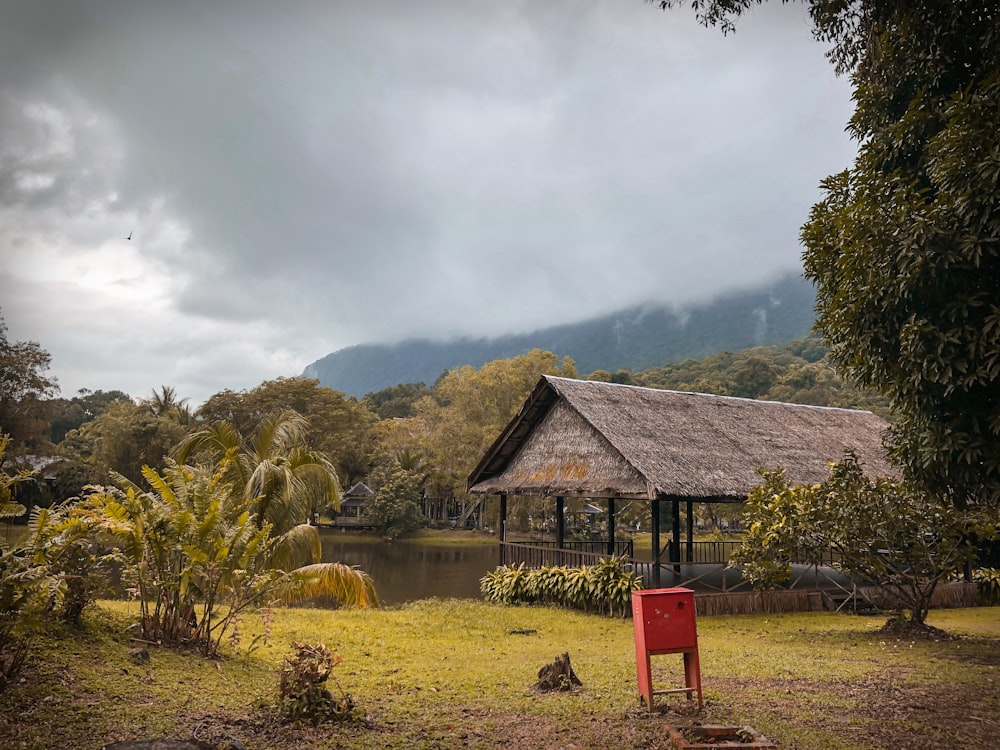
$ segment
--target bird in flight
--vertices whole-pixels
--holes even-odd
[[[130,232],[126,239],[129,240],[133,239],[132,238],[132,231],[130,231]]]

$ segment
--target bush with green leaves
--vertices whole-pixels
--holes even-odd
[[[145,466],[143,473],[152,490],[144,491],[123,477],[118,477],[119,487],[96,488],[71,510],[75,520],[93,533],[106,535],[119,545],[124,562],[123,579],[131,585],[140,605],[140,637],[153,642],[197,647],[204,655],[215,655],[228,628],[243,611],[279,598],[290,581],[290,574],[266,566],[275,543],[268,523],[260,528],[246,498],[221,481],[221,474],[185,466],[170,466],[161,474]]]
[[[626,569],[626,562],[613,557],[600,560],[596,565],[574,568],[563,566],[546,566],[536,569],[525,568],[523,564],[502,566],[484,576],[480,582],[481,591],[487,601],[503,604],[550,604],[613,616],[626,616],[631,610],[631,592],[642,587],[641,576]]]
[[[19,671],[27,656],[34,636],[41,629],[52,582],[44,566],[35,565],[23,548],[15,548],[0,553],[0,693],[6,688]]]
[[[895,612],[894,620],[922,628],[936,585],[957,576],[967,564],[975,561],[976,549],[970,538],[992,538],[995,532],[987,516],[975,511],[958,509],[947,499],[929,495],[911,482],[890,477],[866,478],[855,454],[848,452],[842,462],[832,465],[828,480],[814,485],[790,485],[783,471],[763,472],[764,482],[750,491],[744,521],[747,530],[742,547],[735,553],[731,564],[743,566],[743,576],[759,589],[775,588],[791,576],[790,559],[819,564],[834,551],[838,567],[856,581],[881,586],[887,603]]]
[[[111,593],[112,572],[121,569],[122,557],[110,547],[110,539],[102,539],[93,533],[92,524],[77,513],[75,499],[52,508],[35,508],[29,525],[31,533],[25,543],[26,550],[36,564],[45,566],[47,573],[52,579],[52,589],[48,603],[48,611],[57,614],[66,624],[79,625],[83,611],[100,596]]]
[[[30,551],[22,546],[9,549],[0,549],[0,693],[4,690],[26,659],[33,636],[40,626],[52,581],[45,566],[37,564]],[[26,513],[26,507],[15,500],[15,488],[22,483],[32,481],[36,472],[22,470],[12,476],[0,470],[0,519],[16,518]],[[0,434],[0,465],[10,442],[9,435]],[[3,333],[2,319],[0,321],[0,338]]]
[[[415,472],[397,467],[389,471],[380,471],[375,473],[374,479],[377,487],[374,497],[368,505],[367,514],[382,536],[388,540],[393,540],[419,529],[423,523],[419,505],[421,494],[419,478]]]
[[[980,602],[985,605],[995,605],[1000,604],[1000,569],[994,568],[980,568],[973,571],[972,577],[977,586]]]

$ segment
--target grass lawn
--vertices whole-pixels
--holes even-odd
[[[929,622],[956,636],[949,639],[909,642],[879,635],[880,619],[828,613],[702,617],[698,623],[706,708],[702,715],[683,697],[659,696],[652,714],[638,704],[632,622],[544,607],[502,607],[473,601],[427,600],[396,608],[367,611],[274,609],[268,643],[247,654],[245,647],[264,626],[261,617],[248,618],[220,661],[152,646],[148,663],[134,663],[127,627],[137,608],[124,602],[103,602],[88,613],[84,630],[52,629],[36,641],[32,656],[17,682],[0,696],[0,748],[97,748],[116,739],[196,738],[214,745],[233,737],[249,748],[447,748],[455,747],[668,748],[662,725],[689,722],[750,724],[787,749],[993,747],[1000,731],[1000,607],[933,611]],[[286,725],[275,714],[277,665],[291,653],[291,642],[326,643],[344,658],[333,674],[358,705],[358,722],[333,725]],[[567,651],[584,686],[569,693],[536,694],[531,688],[539,668]],[[682,683],[680,656],[654,657],[655,688],[669,687]]]

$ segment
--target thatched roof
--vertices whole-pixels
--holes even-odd
[[[523,407],[490,448],[467,482],[470,493],[581,497],[653,498],[667,496],[709,501],[741,501],[762,479],[756,470],[782,468],[794,483],[817,483],[829,477],[829,462],[840,460],[848,447],[854,449],[867,472],[878,475],[893,473],[880,442],[887,423],[870,412],[671,391],[543,376]]]

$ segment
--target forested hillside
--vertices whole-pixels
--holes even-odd
[[[580,378],[663,389],[704,393],[832,407],[870,410],[885,418],[890,416],[887,401],[874,393],[857,389],[838,375],[827,359],[827,349],[819,338],[808,337],[780,346],[755,347],[734,352],[724,352],[700,359],[691,359],[636,371],[625,368],[613,371],[600,369],[586,373],[578,368]],[[424,399],[442,401],[440,383],[432,387],[421,384],[400,384],[366,395],[362,403],[380,419],[403,418],[415,415],[415,406]],[[496,368],[506,364],[502,359],[487,365]],[[526,397],[530,388],[525,387],[522,397]],[[461,368],[462,373],[471,368]]]
[[[583,370],[570,358],[537,348],[514,357],[495,359],[479,367],[456,366],[430,384],[400,383],[358,399],[321,385],[316,379],[279,378],[247,391],[221,391],[193,412],[171,386],[162,386],[139,400],[118,392],[83,392],[70,399],[38,398],[38,388],[16,402],[20,411],[1,414],[0,424],[9,435],[8,454],[14,466],[45,469],[45,483],[27,483],[18,496],[17,516],[27,521],[27,509],[81,495],[88,485],[102,484],[115,475],[141,484],[144,466],[163,471],[195,433],[216,434],[250,446],[258,430],[276,420],[302,419],[300,448],[316,452],[344,487],[363,480],[375,491],[381,532],[388,536],[407,532],[424,519],[444,522],[461,509],[468,474],[524,401],[542,374],[827,406],[866,408],[887,416],[886,402],[846,385],[829,363],[826,349],[818,339],[803,338],[780,346],[762,346],[634,370],[626,368]],[[38,375],[50,360],[37,344],[8,346],[0,328],[0,348],[21,356],[27,376]],[[527,504],[512,502],[511,512],[526,518]],[[43,393],[51,381],[43,378],[36,382]]]
[[[885,418],[889,417],[888,401],[869,391],[859,390],[841,378],[827,359],[827,350],[819,338],[804,338],[779,347],[758,347],[734,353],[724,352],[698,360],[693,359],[648,369],[631,376],[634,384],[652,387],[823,406],[871,410]],[[630,373],[598,373],[590,374],[589,379],[628,380]]]
[[[514,357],[537,348],[574,359],[579,372],[626,369],[639,370],[674,362],[762,345],[780,345],[808,335],[813,323],[814,293],[812,287],[797,276],[788,276],[768,287],[748,292],[734,293],[700,305],[682,309],[637,307],[577,324],[560,326],[522,335],[450,341],[410,340],[391,345],[364,344],[339,350],[307,366],[302,374],[338,391],[360,396],[402,383],[433,383],[447,370],[466,365],[478,368],[492,360]]]

